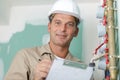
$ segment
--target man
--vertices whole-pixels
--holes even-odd
[[[79,59],[78,59],[71,55],[71,54],[69,51],[69,47],[72,39],[77,36],[79,30],[78,27],[77,27],[80,21],[79,9],[77,4],[73,1],[75,0],[57,0],[55,4],[53,6],[50,12],[49,13],[49,17],[48,30],[50,34],[50,40],[48,44],[40,47],[36,47],[27,49],[24,49],[18,52],[18,53],[14,59],[8,72],[5,77],[5,80],[45,80],[45,79],[47,76],[49,71],[52,64],[52,61],[56,58],[61,58],[70,60],[75,61],[79,61]]]

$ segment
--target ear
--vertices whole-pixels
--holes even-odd
[[[51,25],[49,21],[48,26],[48,31],[49,33],[51,29]]]
[[[74,31],[74,37],[76,37],[78,35],[79,29],[77,26],[75,33]]]

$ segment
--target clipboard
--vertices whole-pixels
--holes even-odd
[[[92,76],[93,72],[93,67],[91,67],[85,64],[73,61],[62,59],[55,59],[53,62],[52,66],[50,70],[46,79],[47,80],[90,80]]]

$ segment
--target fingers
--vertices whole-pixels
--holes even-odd
[[[35,73],[35,78],[38,79],[42,79],[47,77],[49,71],[52,64],[52,62],[51,61],[47,59],[44,59],[38,63],[35,68],[35,72],[34,75]]]

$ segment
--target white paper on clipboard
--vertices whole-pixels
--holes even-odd
[[[82,64],[82,65],[77,62],[78,63],[71,61],[67,60],[67,61],[63,59],[55,59],[50,70],[50,72],[49,72],[47,77],[46,80],[90,80],[92,76],[93,71],[93,67],[89,67]],[[70,66],[69,64],[70,62]],[[66,65],[67,64],[69,65]]]

